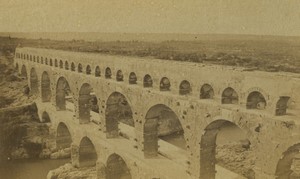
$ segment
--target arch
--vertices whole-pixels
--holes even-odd
[[[275,115],[277,116],[286,115],[287,113],[288,103],[290,99],[290,97],[288,96],[280,96],[280,99],[278,100],[276,104],[276,108]]]
[[[200,178],[205,178],[214,179],[216,174],[216,169],[215,164],[218,163],[224,167],[230,170],[235,170],[235,168],[228,166],[227,162],[230,164],[231,161],[226,160],[225,164],[220,161],[220,158],[216,158],[216,154],[222,152],[222,148],[217,148],[218,145],[225,147],[226,151],[230,150],[234,152],[239,151],[248,150],[251,144],[249,140],[247,139],[247,135],[245,131],[244,131],[238,126],[234,123],[230,121],[222,119],[218,119],[208,124],[204,130],[204,132],[201,137],[200,146]],[[246,172],[242,173],[248,178],[254,178],[252,168],[244,168]],[[225,134],[222,137],[222,133]],[[237,149],[234,147],[238,147]],[[238,155],[238,153],[235,154]]]
[[[75,71],[76,69],[75,65],[72,61],[71,66],[71,71]]]
[[[112,72],[110,68],[108,66],[105,71],[105,78],[110,79],[112,75]]]
[[[48,60],[49,59],[45,58],[45,64],[48,65]]]
[[[118,136],[119,134],[118,121],[130,126],[134,126],[133,114],[132,113],[131,107],[128,101],[124,95],[118,92],[113,92],[108,98],[106,102],[106,108],[105,112],[107,137],[109,138],[113,138]]]
[[[41,59],[41,64],[44,64],[44,60],[42,56]]]
[[[17,62],[15,65],[15,69],[17,72],[18,74],[19,72],[19,66]]]
[[[158,104],[151,107],[147,112],[145,117],[144,132],[144,157],[149,158],[154,157],[158,155],[158,138],[159,138],[167,142],[172,144],[172,141],[174,139],[180,140],[179,144],[173,144],[181,148],[186,149],[186,142],[184,138],[184,132],[181,124],[179,119],[173,110],[167,106],[163,104]]]
[[[58,67],[58,60],[56,58],[54,62],[55,67]]]
[[[22,65],[21,72],[21,76],[26,79],[27,79],[27,73],[26,66],[24,65]]]
[[[189,82],[190,81],[184,80],[180,83],[179,90],[179,94],[181,95],[185,95],[190,94],[191,90],[192,92],[191,86]]]
[[[65,70],[69,70],[69,65],[68,61],[65,61]]]
[[[71,90],[68,82],[64,77],[60,77],[57,82],[56,89],[56,106],[58,110],[66,110],[66,99],[72,99],[71,92]]]
[[[101,75],[101,71],[99,66],[96,66],[95,71],[95,75],[96,77],[100,77]]]
[[[53,67],[53,61],[50,57],[50,63],[49,61],[51,67],[52,65]]]
[[[33,68],[32,67],[30,74],[30,87],[32,94],[37,94],[38,92],[38,77],[35,69]]]
[[[59,62],[59,68],[63,69],[63,61],[61,59]]]
[[[135,73],[133,72],[131,72],[129,76],[129,84],[137,84],[137,77]]]
[[[27,53],[27,60],[29,60],[29,55]]]
[[[98,107],[97,103],[95,104],[94,103],[96,102],[91,100],[95,99],[93,97],[93,90],[90,84],[86,83],[84,83],[81,87],[79,93],[79,97],[78,101],[79,107],[79,119],[80,123],[89,123],[90,121],[90,112],[93,107],[95,105]],[[97,101],[97,98],[96,99]]]
[[[163,77],[160,82],[160,91],[170,91],[170,87],[171,87],[170,81],[167,77]]]
[[[117,154],[113,153],[115,154],[112,154],[108,157],[106,165],[106,178],[109,179],[131,179],[132,177],[130,171],[130,170],[122,157],[121,157]]]
[[[36,59],[34,55],[33,56],[33,62],[36,62]]]
[[[97,157],[98,159],[95,147],[91,140],[87,137],[83,137],[80,142],[79,151],[79,166],[82,167],[92,167],[96,165]]]
[[[65,123],[61,122],[58,125],[56,135],[56,148],[60,150],[61,149],[69,148],[71,147],[72,139],[71,134],[68,128]]]
[[[40,63],[39,56],[37,56],[37,63]]]
[[[80,64],[79,62],[78,67],[77,69],[78,73],[82,73],[83,72],[83,68],[81,62]]]
[[[41,90],[42,102],[50,102],[51,98],[51,84],[49,76],[47,72],[45,72],[47,71],[43,72],[42,76],[41,85]]]
[[[116,80],[119,81],[123,81],[124,76],[121,70],[118,70],[116,76]]]
[[[238,104],[239,98],[237,93],[233,88],[229,87],[225,89],[222,94],[222,104]]]
[[[143,81],[143,85],[146,89],[147,88],[153,87],[153,82],[152,77],[148,74],[147,73],[144,77]]]
[[[42,114],[42,117],[41,122],[44,123],[50,123],[51,121],[49,115],[45,110]]]
[[[32,55],[30,55],[30,61],[32,61]]]
[[[206,84],[202,85],[202,86],[200,90],[200,99],[213,99],[214,95],[214,91],[211,85],[207,84]]]
[[[300,153],[300,143],[299,143],[290,147],[283,153],[281,158],[278,162],[276,167],[276,171],[275,173],[276,179],[289,179],[291,175],[293,172],[293,163],[299,161],[300,157],[299,155]]]
[[[86,70],[86,74],[89,75],[91,74],[91,69],[90,65],[87,65]]]
[[[261,93],[257,91],[254,91],[252,92],[248,95],[247,100],[246,108],[249,109],[265,109],[266,105],[266,101],[264,97]]]

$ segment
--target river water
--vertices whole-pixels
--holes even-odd
[[[46,177],[50,169],[51,170],[57,168],[62,165],[69,162],[71,160],[69,159],[49,160],[50,159],[45,160],[31,159],[28,159],[24,160],[19,160],[9,161],[0,164],[0,179],[46,179]]]

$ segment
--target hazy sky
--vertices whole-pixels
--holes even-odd
[[[257,34],[280,35],[293,35],[300,36],[300,0],[0,0],[0,31],[5,32],[96,32],[163,33],[204,33]]]

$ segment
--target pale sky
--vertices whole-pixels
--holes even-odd
[[[0,0],[0,32],[116,32],[139,33],[189,33],[206,34],[210,33],[233,34],[286,35],[300,36],[300,0]]]

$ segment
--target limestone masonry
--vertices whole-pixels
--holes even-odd
[[[32,93],[40,96],[36,102],[41,121],[48,115],[51,121],[51,131],[57,134],[56,144],[58,148],[64,148],[71,147],[72,165],[77,167],[88,166],[96,166],[97,178],[113,178],[120,175],[130,178],[160,179],[189,178],[213,179],[218,177],[219,170],[216,161],[216,137],[221,127],[229,123],[237,126],[245,132],[250,143],[250,151],[255,157],[255,163],[251,171],[255,173],[255,179],[283,178],[292,172],[294,176],[299,169],[292,169],[291,165],[299,152],[300,146],[300,74],[251,71],[242,68],[170,61],[147,58],[141,58],[61,51],[57,50],[30,48],[17,48],[14,63],[20,74],[27,79]],[[183,130],[185,149],[179,148],[161,140],[160,136],[176,133]],[[223,178],[226,174],[231,175],[229,171],[224,173]]]

